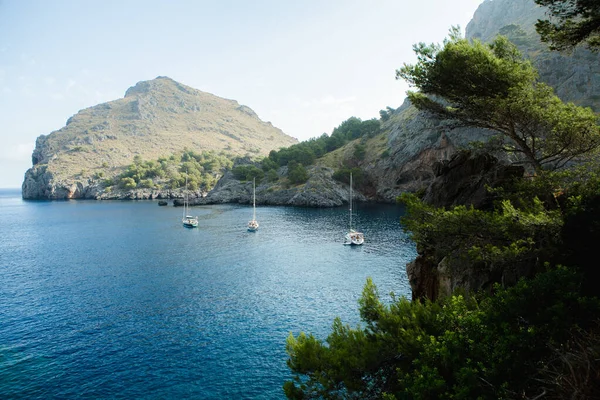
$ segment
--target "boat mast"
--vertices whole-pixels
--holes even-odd
[[[350,173],[350,189],[349,208],[349,216],[350,228],[350,232],[352,229],[352,173]]]
[[[255,201],[255,176],[253,179],[253,221],[257,220],[256,219]]]
[[[187,212],[187,170],[186,173],[185,184],[184,201],[183,218],[185,219]]]

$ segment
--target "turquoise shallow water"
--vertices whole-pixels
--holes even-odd
[[[23,202],[18,191],[0,190],[0,398],[61,399],[67,398],[224,399],[283,399],[282,384],[290,376],[286,366],[285,341],[290,332],[307,331],[325,339],[336,316],[353,326],[359,323],[357,302],[367,277],[373,278],[381,294],[411,295],[404,265],[415,256],[414,245],[406,238],[399,223],[402,207],[357,205],[356,225],[365,233],[366,241],[360,248],[341,245],[347,225],[347,209],[312,209],[277,207],[257,207],[257,218],[261,225],[258,233],[247,232],[245,227],[253,212],[249,206],[223,205],[193,208],[199,219],[200,229],[182,228],[180,207],[158,207],[156,202],[85,201]]]

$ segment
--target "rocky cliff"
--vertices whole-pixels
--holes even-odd
[[[466,28],[466,37],[488,42],[500,33],[508,37],[533,63],[538,70],[541,80],[554,88],[556,94],[564,101],[569,101],[579,105],[590,107],[600,113],[600,53],[595,53],[583,47],[578,47],[570,52],[563,52],[549,51],[546,45],[539,40],[539,36],[535,31],[535,24],[538,19],[547,19],[546,8],[536,5],[533,0],[486,0],[479,7]]]
[[[309,178],[306,183],[299,185],[283,185],[279,183],[262,182],[257,184],[256,191],[256,203],[264,205],[276,205],[318,207],[335,207],[347,204],[349,197],[349,186],[334,180],[332,176],[334,171],[330,168],[319,166],[312,166],[308,168]],[[227,173],[207,196],[194,199],[191,205],[230,203],[237,203],[252,204],[252,182],[236,180],[231,173]],[[367,198],[361,193],[353,192],[353,200],[365,202]],[[279,174],[283,177],[286,173],[286,167],[279,169]],[[174,205],[179,205],[180,201],[176,201]]]
[[[500,33],[509,37],[533,63],[539,71],[540,80],[553,87],[557,95],[563,100],[600,111],[600,52],[593,53],[583,48],[577,48],[571,53],[550,52],[546,45],[541,43],[534,27],[535,21],[544,17],[545,9],[536,5],[532,0],[486,0],[480,5],[466,29],[466,38],[490,41]],[[447,160],[459,149],[466,147],[471,141],[485,141],[490,133],[480,129],[462,128],[450,129],[444,121],[440,121],[416,110],[409,102],[405,102],[384,125],[389,157],[367,161],[362,166],[376,190],[369,197],[379,201],[393,201],[400,193],[407,191],[424,190],[432,181],[435,176],[434,165],[436,161]]]
[[[261,121],[249,107],[186,86],[166,77],[159,77],[153,80],[140,82],[127,90],[124,98],[81,110],[67,121],[66,126],[57,131],[38,137],[32,156],[32,168],[26,172],[22,188],[23,198],[28,199],[104,198],[132,198],[169,197],[172,193],[153,193],[149,190],[106,193],[97,176],[109,178],[117,175],[138,156],[146,160],[155,160],[161,156],[168,157],[172,154],[179,153],[185,148],[196,151],[223,151],[232,156],[255,155],[267,155],[271,150],[289,146],[298,142],[267,122]]]
[[[544,9],[535,5],[532,0],[488,0],[481,4],[467,28],[467,37],[489,42],[500,32],[516,44],[526,57],[530,58],[539,71],[540,79],[554,88],[557,95],[563,100],[600,110],[600,53],[594,53],[580,47],[569,53],[550,52],[539,40],[533,26],[537,19],[545,18]],[[425,192],[424,201],[439,207],[448,207],[458,205],[469,205],[483,209],[488,208],[493,199],[486,189],[513,177],[523,176],[522,167],[507,165],[488,155],[474,155],[467,152],[451,154],[449,160],[443,160],[430,164],[432,179]],[[526,262],[500,266],[493,263],[462,263],[451,265],[447,258],[436,258],[426,250],[418,248],[419,256],[407,265],[407,271],[413,294],[413,299],[422,298],[433,299],[449,295],[457,288],[466,291],[490,290],[495,283],[509,285],[515,284],[519,278],[534,275],[536,266]],[[475,137],[479,133],[471,130],[465,137]],[[485,138],[485,132],[479,132],[481,137]],[[425,116],[418,114],[419,119]]]
[[[449,160],[459,149],[465,148],[473,141],[484,141],[491,135],[486,130],[471,128],[452,128],[444,121],[438,120],[419,111],[406,100],[400,107],[391,113],[390,118],[382,123],[382,134],[366,140],[359,139],[317,161],[317,165],[335,170],[351,164],[359,167],[364,171],[367,184],[358,188],[369,201],[393,202],[402,192],[425,190],[437,176],[433,166],[440,161]],[[572,53],[558,53],[549,51],[540,41],[534,27],[536,20],[544,17],[544,9],[538,6],[531,0],[487,0],[479,6],[466,30],[467,38],[489,41],[501,33],[509,37],[539,70],[540,79],[554,88],[558,96],[563,100],[600,110],[600,53],[594,53],[577,47]],[[359,142],[367,147],[367,153],[364,159],[359,161],[353,159],[353,149]],[[243,189],[238,196],[232,186],[227,186],[230,201],[245,201]],[[224,186],[218,186],[208,198],[219,199],[223,197],[217,192]],[[323,206],[330,204],[330,200],[324,197],[323,202],[311,203]],[[503,162],[508,161],[505,155],[495,154]],[[280,204],[288,204],[288,197]]]

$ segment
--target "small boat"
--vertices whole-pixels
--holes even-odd
[[[184,198],[184,205],[182,222],[184,227],[191,228],[193,228],[198,227],[198,217],[196,216],[192,216],[188,214],[188,201],[187,178],[187,173],[186,175],[186,180]]]
[[[248,222],[248,231],[254,232],[258,230],[259,226],[259,224],[257,220],[256,221],[256,216],[255,195],[255,177],[253,180],[253,218],[252,220]]]
[[[349,208],[349,231],[345,236],[345,240],[344,245],[362,245],[364,242],[364,234],[353,229],[352,226],[352,205],[353,201],[352,188],[353,183],[352,182],[352,173],[350,173],[350,185]]]

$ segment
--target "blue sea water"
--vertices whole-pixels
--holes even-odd
[[[181,223],[181,208],[159,207],[152,201],[69,201],[41,202],[21,200],[19,191],[0,189],[0,398],[55,399],[88,398],[135,399],[283,399],[282,383],[291,376],[286,364],[285,341],[290,332],[308,331],[325,340],[337,315],[353,327],[360,323],[357,302],[367,277],[372,277],[384,299],[390,294],[411,296],[404,265],[415,256],[415,249],[398,224],[403,208],[394,205],[358,206],[354,224],[365,233],[366,243],[360,247],[342,246],[348,216],[346,209],[315,209],[276,207],[258,207],[259,232],[246,232],[246,224],[253,212],[248,206],[234,205],[203,206],[191,209],[199,218],[199,229],[185,229]]]

